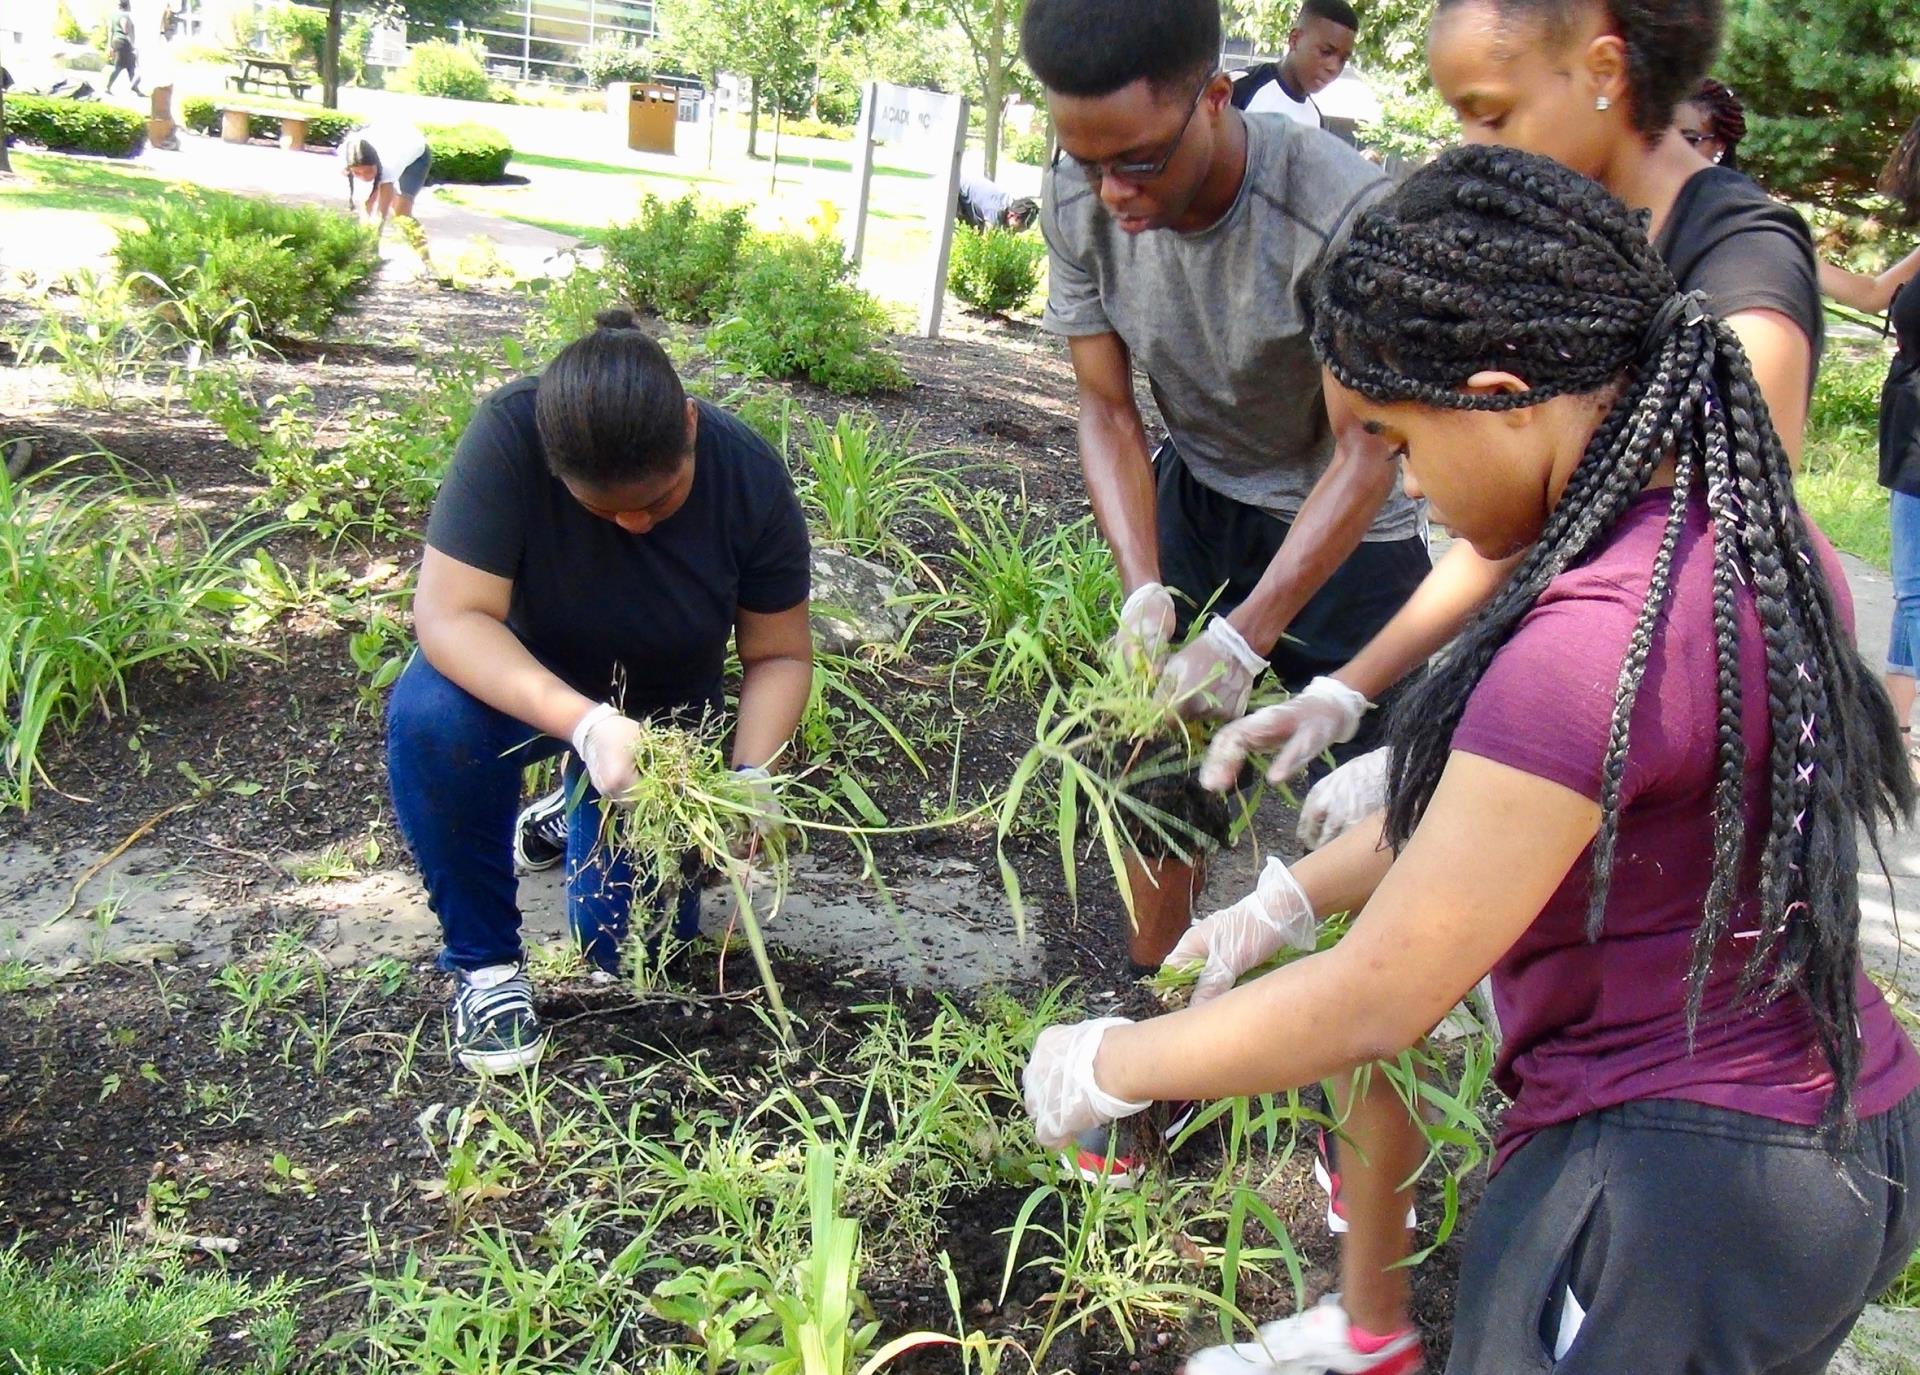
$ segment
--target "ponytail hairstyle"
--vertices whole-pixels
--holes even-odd
[[[1723,0],[1438,0],[1438,13],[1465,3],[1487,3],[1505,17],[1532,19],[1543,26],[1544,40],[1556,50],[1565,46],[1586,14],[1598,10],[1625,47],[1631,124],[1651,143],[1671,127],[1676,106],[1690,98],[1719,51],[1724,24]]]
[[[535,424],[550,471],[560,478],[595,491],[676,471],[688,456],[689,434],[684,387],[661,346],[641,329],[633,310],[615,306],[597,314],[595,329],[563,348],[542,373],[535,398]]]
[[[1851,644],[1793,494],[1789,465],[1737,337],[1678,287],[1634,214],[1597,184],[1543,156],[1494,146],[1451,149],[1362,216],[1319,278],[1314,345],[1336,380],[1371,400],[1453,410],[1507,410],[1570,394],[1614,397],[1539,538],[1501,590],[1430,673],[1408,691],[1394,716],[1386,836],[1397,851],[1411,837],[1438,783],[1468,699],[1493,657],[1556,576],[1590,555],[1669,456],[1676,466],[1671,500],[1646,599],[1621,666],[1602,776],[1602,821],[1592,848],[1588,938],[1601,933],[1615,851],[1632,712],[1670,587],[1676,545],[1690,504],[1703,501],[1711,520],[1718,707],[1711,880],[1693,946],[1688,988],[1689,1028],[1697,1023],[1707,978],[1736,908],[1760,934],[1740,973],[1739,996],[1803,996],[1835,1085],[1824,1125],[1845,1132],[1860,1055],[1855,1019],[1858,928],[1856,826],[1909,813],[1916,790],[1886,693]],[[1757,893],[1746,892],[1742,689],[1764,690],[1772,728]],[[1741,683],[1737,587],[1750,588],[1765,648],[1765,683]],[[1467,393],[1464,382],[1482,369],[1512,372],[1530,384],[1524,393]]]
[[[376,149],[363,132],[356,131],[350,134],[341,142],[339,155],[347,178],[348,202],[349,209],[353,209],[353,172],[356,168],[370,166],[374,168],[374,183],[379,183],[381,163]]]

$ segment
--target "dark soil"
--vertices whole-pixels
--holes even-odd
[[[446,1209],[413,1184],[438,1169],[414,1121],[429,1104],[463,1101],[474,1089],[442,1053],[439,981],[421,969],[395,995],[356,1006],[325,1077],[276,1053],[291,1024],[275,1022],[256,1054],[221,1056],[215,1034],[232,1002],[209,985],[207,968],[96,973],[0,1001],[0,1217],[36,1251],[98,1239],[106,1225],[134,1223],[151,1186],[202,1181],[210,1192],[190,1205],[181,1228],[239,1242],[231,1263],[246,1274],[303,1276],[315,1285],[302,1304],[305,1348],[362,1317],[369,1227],[387,1249],[432,1249],[451,1241]],[[0,842],[104,852],[167,807],[198,797],[151,832],[151,843],[195,856],[262,936],[274,926],[285,855],[385,833],[392,852],[379,707],[346,653],[354,627],[315,614],[280,623],[224,676],[139,674],[128,709],[98,716],[47,751],[51,777],[30,814],[0,813]],[[954,317],[946,340],[898,342],[913,389],[860,402],[891,424],[914,426],[919,446],[952,449],[979,483],[1023,495],[1046,516],[1071,521],[1087,512],[1075,455],[1073,383],[1063,347],[1030,325]],[[422,345],[483,344],[517,329],[524,301],[507,293],[421,291],[380,287],[319,346],[288,349],[258,382],[263,393],[307,385],[322,417],[412,380]],[[46,407],[0,419],[0,436],[37,435],[37,464],[107,450],[214,528],[254,515],[264,490],[245,457],[190,411],[141,402],[107,414]],[[660,1042],[703,1055],[709,1072],[756,1073],[766,1057],[766,1030],[747,1002],[712,1000],[637,1007],[620,992],[581,986],[552,993],[542,1011],[565,1026],[545,1074],[563,1079],[592,1052],[643,1056]],[[1119,904],[1101,864],[1083,867],[1079,918],[1066,897],[1053,840],[1037,838],[1012,848],[1048,953],[1045,978],[1078,977],[1093,989],[1127,987]],[[973,1324],[1004,1330],[1045,1287],[1037,1270],[1017,1283],[1007,1313],[995,1313],[1010,1226],[1030,1187],[1010,1184],[955,1203],[942,1242],[954,1259]],[[817,1034],[820,1063],[832,1066],[858,1033],[861,1004],[895,999],[924,1019],[933,1003],[873,975],[790,961],[779,972],[787,999]],[[962,693],[939,712],[965,720],[959,776],[968,797],[1005,778],[1032,741],[1033,704]],[[289,529],[266,542],[279,563],[298,572],[314,561],[380,591],[405,585],[418,552],[413,542],[332,543]],[[1202,1318],[1191,1333],[1148,1333],[1137,1355],[1099,1325],[1048,1362],[1090,1372],[1168,1371],[1212,1330]],[[868,1276],[866,1287],[888,1329],[952,1326],[941,1277],[931,1268]],[[1318,1267],[1334,1254],[1302,1156],[1287,1167],[1271,1200]],[[896,820],[918,820],[923,794],[946,789],[951,754],[928,746],[929,782],[898,766],[876,770],[875,799]],[[1444,1353],[1457,1243],[1421,1268],[1418,1306],[1436,1358]],[[881,855],[965,856],[993,874],[991,828],[901,838]],[[946,689],[935,638],[875,690],[884,708]],[[392,1043],[426,1019],[415,1079],[392,1092]],[[542,1215],[538,1192],[489,1205],[509,1228]],[[1250,1313],[1292,1308],[1293,1296],[1255,1286],[1240,1295]],[[821,391],[795,386],[798,401],[825,416],[846,403]],[[211,1086],[230,1096],[236,1117],[194,1096]],[[308,1174],[296,1183],[271,1169],[276,1153]],[[689,1079],[678,1095],[697,1103],[701,1087]],[[1198,1170],[1218,1143],[1199,1142]]]

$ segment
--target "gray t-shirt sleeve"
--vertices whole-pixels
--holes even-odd
[[[449,557],[493,575],[512,579],[520,565],[526,538],[527,494],[522,490],[527,463],[540,458],[525,452],[526,441],[500,404],[482,403],[463,433],[429,517],[425,543]]]
[[[1115,330],[1101,301],[1098,285],[1086,261],[1077,255],[1060,222],[1061,177],[1051,172],[1045,178],[1041,230],[1049,251],[1049,288],[1041,326],[1049,332],[1074,338],[1109,333]],[[1068,189],[1066,195],[1073,197],[1092,194],[1085,182],[1078,190]],[[1089,246],[1083,243],[1077,246],[1083,253]]]

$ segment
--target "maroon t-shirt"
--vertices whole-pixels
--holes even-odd
[[[1762,1007],[1756,998],[1738,1000],[1735,984],[1749,945],[1761,839],[1766,833],[1770,728],[1766,708],[1764,650],[1750,595],[1740,594],[1742,713],[1747,754],[1745,894],[1711,974],[1691,1047],[1685,1009],[1691,945],[1709,886],[1717,704],[1711,541],[1703,502],[1696,501],[1676,550],[1670,600],[1658,624],[1632,718],[1615,863],[1602,933],[1596,942],[1586,939],[1591,851],[1579,859],[1539,916],[1492,971],[1504,1041],[1494,1074],[1513,1103],[1502,1125],[1494,1168],[1537,1130],[1628,1100],[1683,1099],[1795,1124],[1817,1124],[1832,1086],[1804,1002],[1792,994]],[[1619,673],[1633,626],[1646,598],[1671,492],[1643,492],[1589,561],[1555,579],[1495,656],[1469,702],[1451,745],[1562,785],[1597,801]],[[1884,1112],[1920,1084],[1920,1059],[1863,970],[1857,976],[1864,1055],[1854,1102],[1862,1118]],[[1832,548],[1816,534],[1816,548],[1851,633],[1853,604]]]

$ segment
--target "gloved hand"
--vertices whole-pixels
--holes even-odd
[[[1306,688],[1286,702],[1266,708],[1223,727],[1214,738],[1198,777],[1203,787],[1222,793],[1233,786],[1249,753],[1273,754],[1265,777],[1274,784],[1283,783],[1331,745],[1351,740],[1371,705],[1363,695],[1332,677],[1315,677]]]
[[[1160,694],[1185,717],[1230,720],[1243,714],[1255,679],[1269,664],[1251,648],[1237,629],[1223,617],[1210,616],[1201,635],[1169,661],[1161,676]]]
[[[1118,627],[1110,645],[1110,652],[1124,664],[1144,663],[1157,671],[1166,656],[1167,647],[1175,630],[1177,617],[1172,597],[1166,588],[1157,581],[1139,585],[1127,598],[1119,611]]]
[[[1389,750],[1383,747],[1339,766],[1311,788],[1303,804],[1296,833],[1302,844],[1315,850],[1340,836],[1386,805],[1389,767]]]
[[[575,726],[571,738],[572,747],[585,765],[592,784],[603,798],[616,803],[626,802],[638,782],[634,759],[634,750],[640,734],[640,725],[609,704],[601,703],[590,709]]]
[[[1204,962],[1190,1001],[1194,1006],[1230,990],[1244,973],[1264,962],[1285,946],[1308,951],[1316,944],[1318,924],[1310,900],[1284,864],[1276,856],[1268,859],[1253,892],[1190,927],[1163,962],[1168,967]]]
[[[1103,1091],[1095,1080],[1093,1065],[1105,1032],[1112,1026],[1126,1024],[1131,1020],[1123,1017],[1105,1017],[1072,1024],[1050,1026],[1040,1033],[1022,1077],[1025,1106],[1034,1123],[1035,1135],[1044,1148],[1056,1149],[1066,1146],[1076,1135],[1095,1126],[1142,1111],[1150,1104],[1119,1099]]]
[[[772,775],[762,765],[739,766],[735,771],[751,794],[753,810],[743,817],[753,838],[763,840],[779,831],[785,823],[785,816]]]

